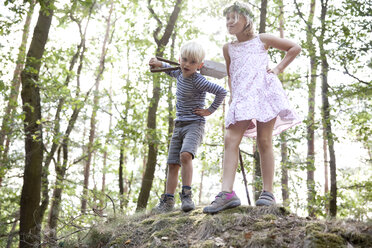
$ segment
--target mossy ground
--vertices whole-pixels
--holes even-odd
[[[207,215],[202,213],[202,208],[198,208],[190,213],[184,213],[178,210],[165,214],[152,215],[143,213],[125,217],[119,217],[102,222],[93,227],[85,239],[77,243],[69,242],[69,247],[109,248],[140,247],[188,247],[192,248],[233,247],[303,247],[312,248],[335,247],[372,247],[372,224],[349,221],[335,220],[319,220],[302,218],[290,213],[284,208],[275,206],[269,207],[254,207],[243,206],[228,210],[215,215]]]

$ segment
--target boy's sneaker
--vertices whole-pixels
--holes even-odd
[[[262,191],[262,192],[259,198],[256,202],[256,206],[268,206],[276,204],[275,198],[273,194],[267,191]]]
[[[208,206],[206,206],[203,210],[204,213],[216,213],[223,210],[240,206],[241,205],[241,201],[240,200],[237,196],[233,190],[231,193],[225,192],[221,192],[216,196],[214,201]]]
[[[187,212],[195,209],[195,206],[193,201],[192,200],[192,194],[191,190],[187,189],[183,189],[181,193],[179,193],[181,201],[181,209],[185,212]]]
[[[175,202],[174,197],[169,196],[165,194],[162,194],[160,200],[159,204],[150,211],[153,213],[164,213],[172,211],[174,208]]]

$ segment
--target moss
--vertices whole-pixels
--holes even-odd
[[[355,232],[345,232],[345,233],[341,235],[353,244],[358,245],[359,245],[362,247],[372,247],[372,236],[364,233],[357,232],[353,231]]]
[[[88,247],[99,247],[99,245],[102,245],[107,244],[112,236],[112,235],[113,234],[108,231],[101,231],[95,228],[91,231],[91,232],[88,238],[87,243]]]
[[[194,220],[186,216],[184,217],[180,217],[176,219],[174,223],[178,225],[182,225],[189,224],[191,225],[194,221]]]
[[[154,223],[155,219],[146,219],[142,221],[141,224],[144,225],[152,225],[150,224]]]
[[[170,226],[172,227],[162,229],[153,233],[153,234],[150,236],[159,238],[166,237],[167,237],[171,239],[170,237],[174,238],[177,237],[177,233],[178,234],[176,230],[175,231],[175,226]]]
[[[335,234],[331,233],[327,233],[316,231],[315,231],[306,237],[305,244],[304,246],[308,248],[320,248],[347,247],[346,244],[345,240],[341,237]]]
[[[213,240],[208,240],[200,242],[199,242],[196,244],[191,245],[190,248],[213,248],[215,243]]]
[[[165,228],[170,225],[172,225],[174,220],[171,218],[162,218],[164,219],[160,219],[154,222],[152,226],[152,231],[157,231]]]
[[[329,232],[332,233],[333,233],[337,234],[342,235],[346,233],[346,230],[343,228],[339,226],[334,227],[330,228]]]
[[[277,220],[277,216],[276,216],[272,214],[265,214],[267,215],[263,215],[262,218],[263,220],[268,221]]]
[[[271,227],[273,224],[269,222],[261,221],[259,221],[253,224],[253,230],[257,231],[265,229]]]
[[[308,224],[307,224],[305,228],[306,230],[306,235],[308,235],[314,232],[321,232],[325,230],[325,225],[319,223],[313,222]]]

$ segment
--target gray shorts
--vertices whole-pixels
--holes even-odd
[[[181,165],[180,158],[180,154],[183,152],[187,152],[191,154],[193,159],[195,156],[198,148],[202,142],[204,134],[205,123],[199,120],[195,121],[179,121],[181,122],[176,121],[174,131],[171,139],[168,157],[167,164],[177,164]]]

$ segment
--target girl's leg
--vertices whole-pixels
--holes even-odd
[[[166,187],[166,193],[174,195],[178,184],[178,176],[180,165],[178,164],[169,164],[168,167],[168,173]]]
[[[248,126],[251,121],[240,121],[226,129],[226,133],[224,139],[224,143],[225,147],[223,163],[222,191],[228,192],[232,192],[234,183],[237,166],[238,165],[239,147],[244,133]]]
[[[261,122],[257,122],[257,142],[260,156],[261,172],[263,180],[263,190],[272,193],[273,189],[274,169],[275,165],[274,164],[274,160],[272,142],[272,133],[276,118],[266,123]]]

